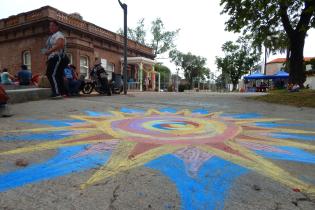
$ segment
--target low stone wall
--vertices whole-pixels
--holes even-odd
[[[309,85],[310,89],[315,90],[315,75],[311,75],[313,76],[309,76],[307,77],[305,82],[304,85],[305,86]]]
[[[37,100],[46,99],[50,97],[51,91],[49,88],[28,88],[24,89],[16,89],[6,90],[6,91],[10,98],[9,101],[9,103],[22,103],[24,102]]]

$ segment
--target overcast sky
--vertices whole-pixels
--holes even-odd
[[[138,20],[145,17],[145,22],[146,28],[149,33],[151,22],[159,16],[164,23],[167,30],[172,30],[181,29],[179,34],[175,42],[178,50],[185,53],[190,52],[196,55],[206,57],[208,61],[208,66],[212,71],[216,71],[215,56],[222,56],[221,47],[224,42],[230,40],[235,40],[239,35],[224,31],[224,23],[228,17],[220,14],[222,9],[219,4],[220,0],[149,0],[121,0],[128,5],[128,26],[132,28],[136,26]],[[20,13],[36,9],[46,5],[49,5],[67,13],[77,12],[81,14],[84,20],[91,22],[106,29],[116,32],[119,28],[123,26],[123,12],[117,0],[90,0],[86,1],[70,0],[29,0],[25,1],[19,0],[0,0],[1,4],[0,9],[0,19]],[[315,56],[315,30],[311,30],[305,44],[305,56]],[[166,60],[162,60],[174,73],[175,67]],[[270,56],[269,60],[278,57],[285,57],[285,55],[278,55],[274,56]]]

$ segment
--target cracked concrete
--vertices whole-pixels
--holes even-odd
[[[157,171],[143,167],[139,167],[102,181],[84,190],[80,190],[80,185],[85,182],[98,168],[28,185],[0,193],[0,209],[77,209],[125,209],[129,210],[138,209],[181,209],[181,202],[177,187],[171,180]],[[0,130],[15,130],[40,127],[42,126],[17,121],[27,119],[65,119],[69,115],[82,114],[85,110],[104,111],[125,107],[145,109],[171,107],[178,109],[190,109],[203,108],[212,111],[222,111],[228,113],[239,113],[250,112],[261,113],[267,117],[278,118],[286,118],[290,122],[307,123],[315,126],[315,109],[303,108],[275,105],[252,101],[241,95],[236,95],[196,93],[187,94],[165,93],[132,93],[127,96],[119,96],[107,97],[102,96],[71,98],[58,101],[46,100],[10,105],[15,116],[1,119]],[[238,178],[234,183],[229,192],[224,204],[224,209],[230,210],[239,209],[268,209],[311,210],[315,209],[314,202],[300,192],[295,192],[291,189],[271,179],[254,172],[251,172]],[[56,150],[48,150],[43,152],[1,157],[0,162],[0,173],[18,169],[14,162],[18,159],[25,159],[31,164],[42,162],[56,155]],[[303,180],[312,183],[315,171],[314,165],[274,160],[273,162]],[[36,142],[0,141],[0,152],[28,145],[36,144]]]

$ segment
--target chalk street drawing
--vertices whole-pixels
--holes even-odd
[[[70,174],[77,173],[94,168],[99,169],[80,186],[84,189],[125,171],[142,166],[153,169],[168,177],[176,186],[181,199],[182,209],[198,209],[206,207],[210,209],[222,209],[224,205],[224,200],[235,179],[252,171],[271,178],[293,189],[298,189],[304,193],[315,194],[314,180],[305,181],[295,177],[280,166],[273,163],[272,159],[300,162],[308,164],[315,164],[315,155],[307,151],[315,151],[315,146],[309,142],[315,140],[315,129],[302,130],[303,125],[286,123],[284,119],[272,119],[253,113],[236,114],[212,113],[202,109],[194,110],[178,110],[170,108],[142,110],[138,109],[122,108],[120,110],[104,112],[87,111],[82,115],[71,115],[68,120],[25,120],[18,123],[30,123],[44,125],[39,128],[31,129],[7,131],[0,131],[0,141],[36,141],[32,145],[7,151],[0,151],[0,157],[24,153],[32,153],[46,150],[57,149],[57,154],[51,159],[16,170],[0,174],[0,193],[17,187]]]

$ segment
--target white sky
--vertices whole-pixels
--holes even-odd
[[[206,57],[208,61],[207,65],[213,73],[216,71],[215,56],[222,56],[221,47],[224,42],[237,39],[238,35],[224,31],[224,23],[228,17],[220,14],[222,9],[219,4],[220,0],[158,0],[121,0],[128,5],[128,26],[134,28],[140,18],[145,18],[145,25],[149,33],[149,31],[152,21],[160,17],[164,23],[167,30],[174,30],[180,28],[180,32],[175,42],[178,50],[185,53],[190,52],[196,55]],[[67,13],[77,12],[81,14],[84,20],[91,22],[99,26],[114,32],[123,27],[123,12],[117,0],[90,0],[86,1],[70,0],[29,0],[25,1],[19,0],[0,0],[0,19],[39,8],[46,5],[49,5]],[[305,56],[315,56],[315,31],[313,28],[309,33],[305,46]],[[175,66],[163,59],[164,64],[168,66],[175,73]],[[285,57],[285,55],[270,56],[269,60],[279,57]]]

